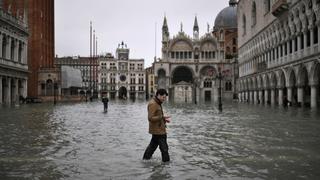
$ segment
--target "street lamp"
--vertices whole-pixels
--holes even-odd
[[[56,81],[54,78],[53,87],[53,91],[54,101],[53,101],[55,106],[56,102]]]
[[[219,80],[219,89],[218,104],[218,108],[221,113],[222,109],[222,92],[221,81],[223,77],[222,76],[220,66],[218,69],[218,73],[217,77]]]

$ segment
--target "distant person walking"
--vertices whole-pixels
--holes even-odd
[[[149,132],[152,136],[150,143],[146,149],[144,153],[143,158],[145,160],[151,159],[152,156],[154,152],[157,148],[159,146],[162,156],[162,162],[166,162],[170,161],[170,156],[169,158],[167,139],[166,127],[166,123],[170,123],[170,118],[169,116],[165,116],[163,115],[162,104],[166,99],[168,95],[167,91],[164,89],[158,89],[156,93],[156,96],[151,99],[148,104],[148,110]]]
[[[108,104],[109,100],[105,95],[104,97],[103,95],[102,100],[104,107],[104,108],[105,113],[108,109]]]

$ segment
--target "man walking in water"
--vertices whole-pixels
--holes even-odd
[[[151,159],[152,156],[154,152],[157,148],[159,146],[162,156],[162,162],[166,162],[170,161],[170,156],[169,158],[167,139],[166,127],[166,123],[170,123],[170,118],[169,116],[165,116],[163,115],[162,104],[166,99],[168,95],[167,91],[164,89],[158,89],[154,98],[152,98],[148,104],[148,114],[149,128],[149,132],[152,136],[150,143],[144,153],[143,158],[145,160]]]
[[[109,99],[105,96],[104,97],[103,95],[102,100],[104,107],[104,111],[105,113],[108,109],[108,103]]]

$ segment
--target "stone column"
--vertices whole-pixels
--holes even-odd
[[[6,104],[10,104],[11,102],[11,78],[7,78],[7,83],[5,87],[5,93],[4,97],[5,101]]]
[[[12,59],[16,62],[18,62],[18,58],[19,46],[19,41],[15,39],[14,42],[14,59]]]
[[[295,38],[294,38],[290,41],[292,41],[292,55],[295,51]]]
[[[258,96],[257,98],[258,94],[257,90],[254,90],[254,104],[258,104]]]
[[[253,93],[250,89],[249,94],[249,103],[253,103],[253,98],[252,100],[253,94]]]
[[[263,90],[259,90],[259,96],[260,104],[264,103],[263,102]]]
[[[0,75],[0,104],[4,103],[3,102],[2,95],[3,91],[2,86],[2,78]],[[0,55],[0,57],[1,57],[1,56]]]
[[[290,38],[287,42],[287,56],[290,54],[290,40],[291,42]],[[287,63],[289,59],[287,57],[287,61]]]
[[[298,92],[297,90],[298,94],[298,101],[301,105],[302,108],[304,104],[304,91],[303,87],[298,87]]]
[[[301,48],[301,39],[300,32],[297,36],[297,39],[298,43],[297,41],[298,48],[297,46],[298,52]]]
[[[283,105],[283,89],[281,88],[278,89],[279,94],[278,101],[279,101],[279,105]]]
[[[287,92],[288,100],[291,104],[292,102],[292,87],[287,87]]]
[[[5,45],[7,45],[6,50],[6,59],[11,59],[11,47],[12,41],[11,37],[8,36],[7,40],[8,40],[7,44]]]
[[[275,90],[273,89],[271,89],[271,105],[275,105]]]
[[[264,91],[264,103],[267,104],[268,104],[268,90],[266,88]]]
[[[310,28],[310,46],[313,46],[314,40],[314,32],[313,28]],[[313,47],[312,49],[312,53],[314,53]]]
[[[17,104],[19,99],[18,92],[18,79],[15,79],[14,82],[14,87],[13,91],[14,89],[13,94],[13,100],[12,98],[13,103]]]
[[[311,108],[317,108],[317,100],[318,96],[317,91],[317,86],[316,85],[312,85],[311,88]]]
[[[0,58],[2,58],[2,50],[3,40],[3,36],[4,35],[0,34]]]
[[[304,40],[304,52],[306,50],[307,46],[307,31],[305,31],[303,32]]]
[[[238,94],[238,101],[241,102],[242,102],[242,99],[240,91]]]

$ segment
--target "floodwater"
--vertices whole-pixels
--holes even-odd
[[[103,112],[103,104],[99,102],[68,103],[53,105],[48,103],[23,105],[12,107],[0,107],[0,179],[76,179],[85,180],[92,179],[96,180],[103,179],[214,179],[320,179],[320,112],[301,108],[300,109],[264,106],[256,106],[251,104],[229,103],[223,105],[224,110],[221,114],[211,105],[172,105],[165,103],[164,108],[165,112],[171,115],[172,121],[168,126],[168,140],[171,163],[162,163],[160,150],[156,151],[152,159],[147,161],[141,159],[151,137],[148,133],[146,102],[110,101],[108,112]]]

